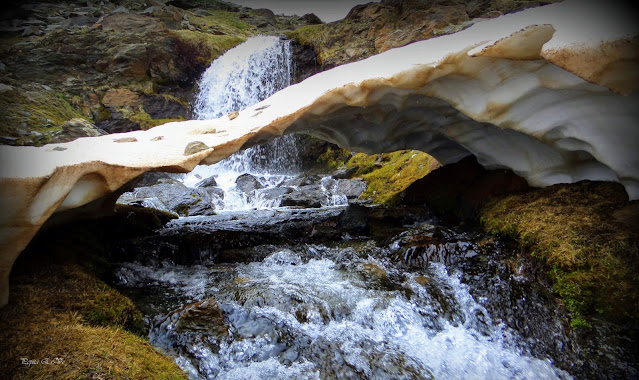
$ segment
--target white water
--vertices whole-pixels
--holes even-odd
[[[500,323],[493,321],[485,308],[475,301],[466,285],[461,282],[459,272],[450,272],[444,265],[432,263],[420,273],[400,272],[385,258],[357,258],[356,252],[349,248],[336,249],[318,245],[308,245],[293,249],[273,247],[273,253],[264,260],[225,269],[199,267],[201,272],[195,276],[192,268],[179,267],[163,270],[152,276],[154,282],[180,288],[195,301],[214,296],[223,311],[228,327],[228,337],[195,330],[180,331],[178,324],[182,316],[181,310],[156,318],[150,336],[152,344],[176,355],[176,361],[192,378],[241,379],[317,379],[321,378],[420,379],[567,379],[569,375],[553,366],[550,360],[531,357],[517,347],[517,333]],[[392,286],[385,286],[367,268],[380,268],[384,276],[400,279]]]
[[[272,37],[259,36],[250,38],[244,43],[230,50],[213,62],[203,75],[199,83],[200,91],[196,98],[194,109],[197,119],[213,119],[235,111],[239,111],[255,104],[291,84],[291,74],[292,60],[290,46],[290,41]],[[277,200],[269,199],[259,196],[262,191],[258,190],[254,194],[250,195],[237,191],[235,181],[240,175],[247,173],[254,175],[266,189],[276,186],[300,171],[295,136],[286,135],[264,146],[257,146],[237,153],[214,165],[197,167],[182,180],[186,186],[193,187],[200,180],[214,176],[218,185],[225,193],[224,199],[217,202],[218,210],[241,210],[255,208],[266,208],[277,206]]]

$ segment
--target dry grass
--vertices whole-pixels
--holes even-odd
[[[103,266],[103,262],[92,257],[92,253],[97,252],[90,241],[79,239],[75,241],[75,249],[69,249],[70,240],[55,241],[49,236],[50,249],[46,250],[46,244],[34,247],[20,257],[12,273],[10,304],[0,311],[0,379],[100,379],[123,378],[138,379],[185,378],[184,374],[170,358],[160,353],[139,335],[143,329],[142,317],[130,300],[108,286],[96,277],[91,269]],[[39,361],[33,365],[24,365],[22,358]]]
[[[488,203],[482,211],[481,222],[488,232],[510,236],[519,239],[531,252],[532,256],[540,259],[546,266],[555,290],[561,297],[573,314],[573,325],[587,325],[586,317],[598,314],[614,321],[637,321],[639,317],[639,249],[636,225],[620,223],[612,213],[628,205],[627,196],[622,186],[616,183],[582,181],[576,184],[553,186],[523,194],[513,195]]]

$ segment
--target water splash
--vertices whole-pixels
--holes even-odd
[[[194,111],[198,119],[214,119],[234,111],[239,111],[257,103],[291,84],[291,71],[292,61],[290,45],[290,41],[270,36],[260,36],[250,38],[242,44],[228,51],[213,62],[203,75],[199,83],[200,91],[196,97]]]
[[[291,84],[291,74],[292,60],[290,41],[274,37],[259,36],[251,38],[244,43],[228,51],[224,55],[213,62],[203,75],[199,84],[200,90],[195,101],[194,111],[198,119],[210,119],[219,117],[234,111],[239,111],[255,104]],[[284,180],[300,172],[300,164],[298,159],[297,138],[291,134],[276,139],[265,145],[253,147],[237,153],[214,165],[197,167],[183,178],[184,184],[191,187],[204,178],[215,177],[218,187],[224,191],[224,199],[218,201],[217,210],[237,210],[272,207],[276,205],[276,200],[264,198],[259,190],[254,194],[247,194],[237,189],[236,181],[239,176],[246,173],[254,175],[260,183],[261,187],[267,189],[280,184]]]

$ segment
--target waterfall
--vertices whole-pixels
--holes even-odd
[[[291,84],[292,59],[290,41],[270,36],[251,37],[244,43],[230,50],[213,62],[203,75],[199,83],[200,91],[195,98],[194,111],[198,119],[211,119],[220,117],[234,111],[240,111],[257,103]],[[182,180],[186,186],[193,186],[202,179],[214,177],[217,184],[224,192],[224,199],[219,199],[217,203],[218,210],[231,210],[267,207],[272,206],[272,201],[266,202],[260,197],[249,197],[237,189],[235,181],[240,176],[247,173],[254,175],[263,187],[267,188],[280,183],[290,175],[300,172],[295,136],[287,135],[276,139],[269,144],[253,147],[237,153],[214,165],[197,167]]]

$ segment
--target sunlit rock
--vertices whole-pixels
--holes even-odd
[[[325,72],[288,88],[247,109],[231,120],[225,116],[215,120],[170,123],[145,131],[130,132],[117,139],[112,136],[82,138],[72,142],[41,147],[1,147],[0,196],[3,213],[0,219],[0,282],[0,306],[8,302],[8,278],[13,261],[52,213],[76,208],[105,197],[147,170],[187,172],[199,163],[212,164],[243,148],[289,132],[309,133],[347,148],[370,153],[414,148],[431,154],[442,164],[455,162],[472,154],[486,168],[509,168],[536,187],[585,179],[620,181],[632,199],[639,199],[639,140],[638,51],[636,47],[639,25],[635,22],[633,10],[608,2],[567,1],[479,23],[458,33],[420,42]],[[202,142],[204,149],[185,156],[185,147],[193,141]],[[119,138],[136,138],[136,142],[116,143]]]

